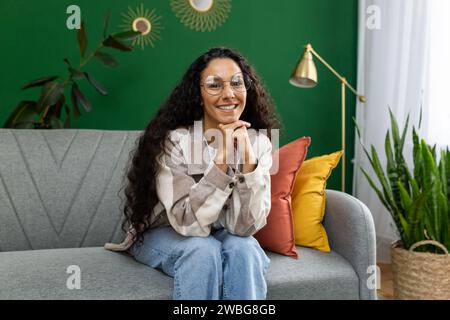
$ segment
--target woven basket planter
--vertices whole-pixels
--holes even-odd
[[[401,242],[394,242],[391,247],[392,266],[394,294],[395,299],[410,300],[408,299],[419,300],[428,300],[441,299],[450,300],[450,256],[447,248],[438,242],[430,240],[415,243],[409,250],[405,250],[402,246]],[[435,245],[442,250],[444,254],[413,252],[417,247],[428,244]]]

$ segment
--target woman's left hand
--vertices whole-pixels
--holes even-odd
[[[252,146],[248,133],[247,128],[244,126],[238,128],[233,132],[232,137],[234,141],[235,146],[235,150],[236,150],[240,158],[243,162],[243,166],[242,171],[244,173],[252,172],[256,167],[257,159]]]

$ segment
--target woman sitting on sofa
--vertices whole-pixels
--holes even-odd
[[[174,278],[173,299],[265,299],[267,291],[265,276],[270,261],[253,235],[264,226],[271,206],[270,181],[269,171],[272,161],[270,131],[279,124],[269,96],[255,72],[243,56],[233,50],[225,48],[213,48],[196,59],[191,65],[166,102],[150,122],[141,136],[128,173],[128,184],[125,190],[126,199],[124,228],[129,227],[127,237],[122,244],[105,244],[106,249],[118,251],[129,251],[137,261],[158,269]],[[265,128],[267,135],[256,131]]]

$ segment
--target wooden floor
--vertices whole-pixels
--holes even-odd
[[[380,289],[377,290],[378,295],[380,299],[388,300],[392,300],[394,299],[393,290],[393,282],[391,266],[392,265],[388,264],[379,263],[378,266],[380,268],[381,278]]]

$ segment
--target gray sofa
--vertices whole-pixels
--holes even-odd
[[[109,252],[102,247],[105,242],[121,241],[123,235],[120,226],[122,212],[124,179],[130,153],[141,131],[75,130],[28,130],[0,129],[0,299],[172,299],[173,280],[161,272],[139,263],[126,253]],[[267,276],[268,288],[268,299],[376,299],[376,289],[367,285],[369,277],[374,277],[369,266],[375,266],[375,234],[371,214],[365,205],[350,195],[335,191],[327,190],[325,226],[329,237],[332,253],[325,253],[298,246],[299,260],[269,252],[271,263]]]

